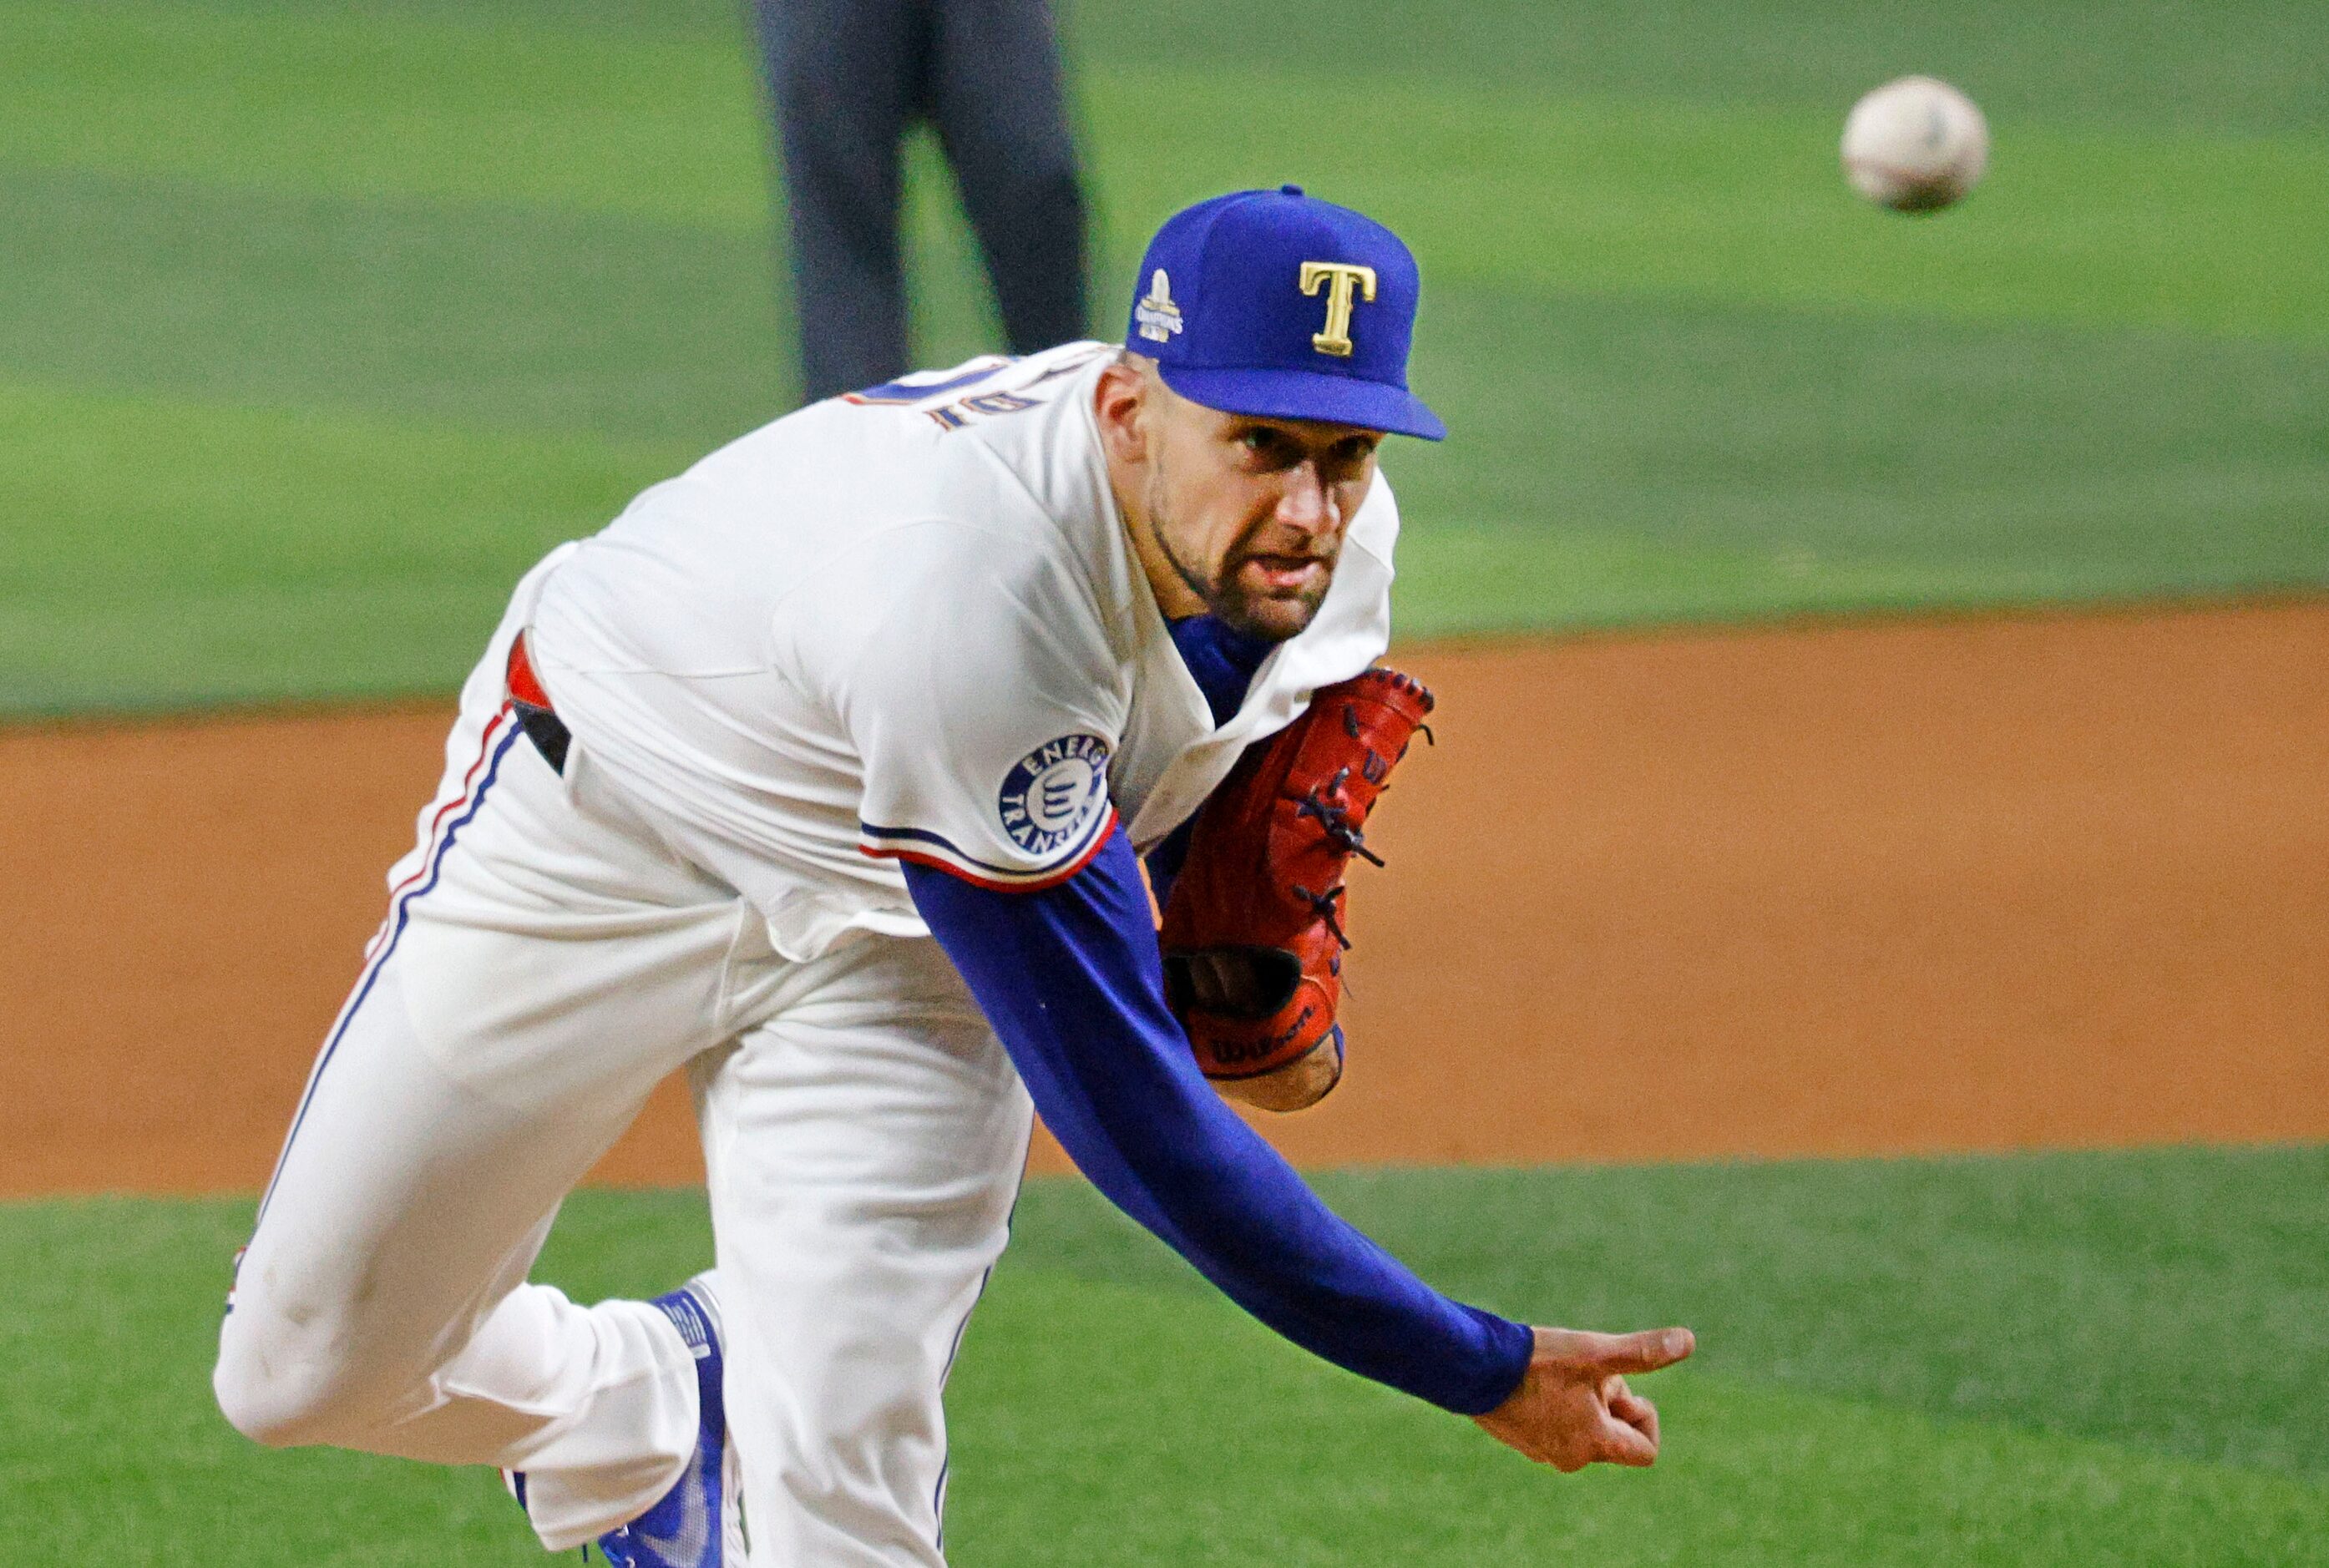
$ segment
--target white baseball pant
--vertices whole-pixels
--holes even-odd
[[[971,1310],[1004,1242],[1032,1117],[1023,1086],[936,943],[865,935],[803,963],[776,954],[755,912],[721,884],[682,863],[578,748],[562,780],[518,730],[502,701],[502,667],[537,571],[465,690],[444,781],[354,992],[318,1056],[238,1278],[213,1381],[220,1405],[236,1427],[268,1444],[324,1443],[422,1460],[526,1470],[533,1526],[546,1547],[568,1549],[636,1516],[674,1484],[693,1447],[698,1404],[693,1357],[662,1313],[634,1300],[583,1307],[525,1278],[564,1195],[626,1127],[657,1079],[685,1064],[694,1083],[707,1161],[727,1351],[724,1394],[754,1562],[809,1568],[939,1564],[947,1451],[941,1390]]]

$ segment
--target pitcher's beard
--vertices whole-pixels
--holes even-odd
[[[1287,641],[1306,629],[1315,618],[1332,581],[1334,561],[1328,559],[1319,585],[1292,596],[1251,593],[1238,581],[1240,569],[1249,558],[1234,546],[1224,559],[1218,576],[1210,578],[1181,558],[1173,546],[1161,461],[1151,467],[1146,500],[1151,529],[1159,549],[1180,579],[1206,606],[1207,611],[1241,635],[1274,642]]]
[[[1287,641],[1307,628],[1316,616],[1330,580],[1291,596],[1249,593],[1238,583],[1234,561],[1226,571],[1227,579],[1207,601],[1211,612],[1240,634],[1277,642]]]

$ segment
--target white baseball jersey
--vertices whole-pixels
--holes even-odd
[[[1397,507],[1380,475],[1351,524],[1332,587],[1313,624],[1267,658],[1238,712],[1218,729],[1169,633],[1110,493],[1091,397],[1112,347],[1083,342],[1014,361],[991,358],[809,408],[750,434],[648,492],[549,571],[533,615],[531,648],[555,709],[574,734],[580,771],[604,767],[683,855],[733,885],[765,916],[775,949],[792,960],[815,959],[845,931],[924,935],[894,859],[915,859],[987,886],[1034,889],[1064,878],[1098,850],[1120,813],[1136,849],[1147,850],[1193,812],[1249,744],[1287,724],[1320,686],[1354,675],[1386,650]]]

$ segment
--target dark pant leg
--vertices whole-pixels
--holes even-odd
[[[926,94],[929,42],[927,11],[920,0],[753,0],[784,163],[806,401],[888,381],[910,369],[900,230],[900,139]]]
[[[1012,352],[1032,352],[1089,334],[1085,258],[1085,206],[1065,102],[1060,54],[1046,0],[931,0],[936,14],[930,110],[985,257]]]

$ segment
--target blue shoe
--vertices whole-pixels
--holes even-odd
[[[650,1302],[673,1321],[695,1357],[700,1410],[697,1441],[687,1465],[674,1487],[642,1516],[599,1537],[596,1545],[610,1568],[722,1568],[724,1536],[737,1534],[726,1506],[727,1452],[721,1318],[707,1276],[700,1275],[682,1288]],[[507,1471],[504,1479],[522,1507],[525,1503],[526,1478],[523,1472]]]
[[[723,1367],[720,1314],[706,1277],[700,1275],[686,1285],[651,1302],[673,1321],[695,1357],[700,1411],[697,1443],[685,1469],[669,1492],[638,1518],[600,1537],[597,1545],[611,1568],[721,1568],[726,1425],[724,1415]]]

